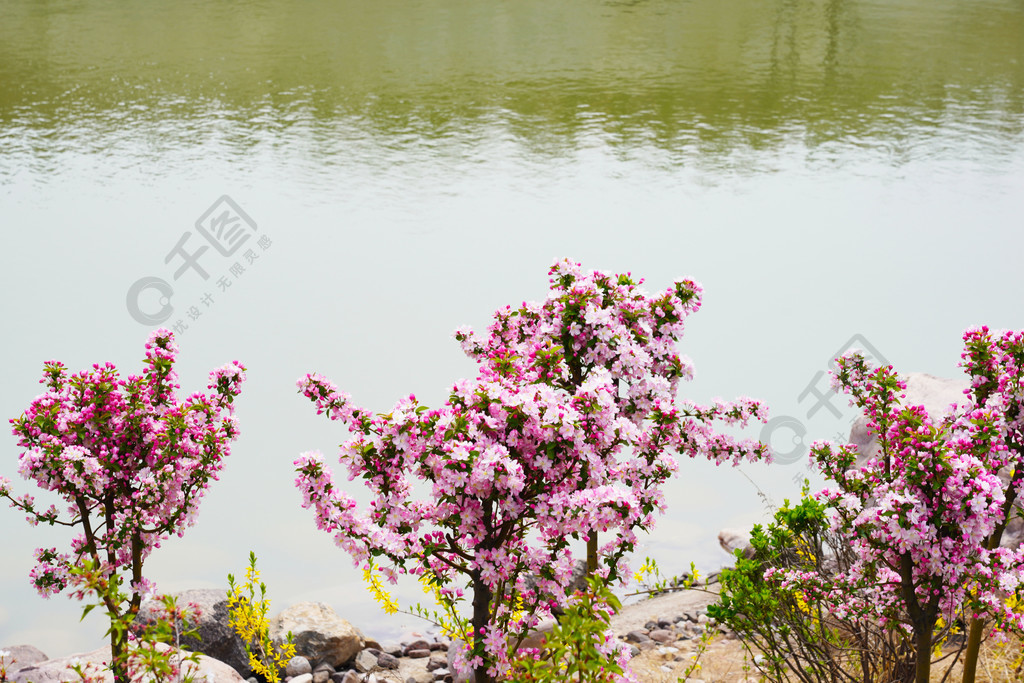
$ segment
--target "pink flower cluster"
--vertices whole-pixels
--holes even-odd
[[[210,373],[209,394],[195,393],[180,401],[176,398],[177,380],[173,367],[177,347],[169,330],[158,330],[148,337],[144,372],[122,379],[112,363],[100,364],[76,374],[69,374],[59,361],[46,362],[42,382],[46,387],[21,417],[11,420],[20,447],[26,449],[19,458],[19,474],[66,501],[65,511],[53,506],[41,511],[31,495],[13,496],[9,480],[0,478],[0,495],[9,499],[12,506],[25,512],[30,523],[81,527],[69,554],[40,548],[31,579],[45,597],[63,590],[74,579],[72,569],[87,560],[111,576],[121,567],[132,568],[132,581],[141,586],[141,563],[170,533],[181,535],[193,521],[200,501],[211,479],[215,480],[237,431],[231,404],[245,378],[244,367],[236,361]]]
[[[765,417],[764,407],[748,399],[706,407],[674,404],[678,381],[692,376],[692,365],[675,351],[687,316],[699,308],[701,288],[685,280],[657,295],[649,297],[630,276],[584,271],[579,264],[558,260],[550,270],[550,292],[546,301],[498,310],[485,335],[461,327],[454,336],[479,367],[475,379],[456,381],[444,406],[428,409],[411,396],[399,401],[389,414],[373,416],[322,376],[311,374],[298,381],[299,391],[315,402],[318,412],[347,424],[354,436],[341,447],[340,461],[348,468],[349,480],[362,479],[375,496],[365,512],[335,482],[320,453],[305,453],[295,462],[304,506],[315,510],[318,527],[332,534],[359,567],[386,560],[395,573],[431,574],[440,586],[469,580],[478,601],[482,592],[489,599],[487,621],[473,626],[486,629],[466,659],[487,667],[491,677],[508,665],[507,639],[526,632],[554,608],[565,605],[574,562],[569,544],[599,532],[609,536],[600,549],[606,579],[628,576],[623,558],[635,545],[637,531],[649,529],[665,502],[660,487],[678,468],[672,452],[734,462],[768,457],[763,445],[716,433],[711,422],[740,423]],[[507,606],[519,602],[525,609],[514,614]]]
[[[859,559],[846,574],[830,577],[804,572],[772,575],[784,585],[801,587],[809,599],[819,599],[836,614],[861,613],[920,629],[941,615],[950,623],[957,610],[966,606],[969,616],[995,617],[1003,626],[1019,630],[1024,626],[1024,616],[1007,605],[1006,597],[1020,584],[1024,551],[999,547],[998,542],[1024,481],[1024,413],[1021,408],[1024,395],[1024,332],[1010,332],[994,335],[986,327],[967,330],[961,365],[973,382],[966,401],[953,407],[948,417],[936,422],[922,406],[903,406],[905,384],[890,367],[870,369],[862,357],[853,353],[839,359],[835,381],[863,411],[881,447],[878,455],[859,465],[857,446],[820,443],[813,446],[811,459],[836,485],[817,494],[832,507],[835,528],[849,537]]]

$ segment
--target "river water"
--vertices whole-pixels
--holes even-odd
[[[902,369],[954,376],[961,332],[969,324],[1022,327],[1020,256],[1024,245],[1024,5],[1018,0],[662,0],[281,2],[73,3],[11,0],[0,5],[0,216],[4,330],[0,412],[14,418],[34,396],[43,361],[58,357],[74,369],[107,359],[132,372],[154,319],[179,331],[183,390],[202,389],[206,371],[236,356],[251,370],[238,410],[243,432],[220,482],[211,489],[195,528],[156,551],[147,566],[161,588],[226,587],[227,572],[242,575],[249,549],[257,552],[274,605],[324,599],[368,632],[386,635],[400,628],[376,611],[344,554],[316,529],[291,486],[291,460],[304,449],[331,452],[345,435],[294,394],[294,379],[314,369],[328,375],[364,405],[384,413],[405,392],[439,403],[451,381],[473,371],[448,336],[461,323],[485,326],[490,310],[544,296],[546,268],[555,257],[570,256],[593,268],[632,271],[659,289],[678,276],[699,279],[706,289],[705,308],[694,317],[683,345],[699,374],[683,393],[698,400],[748,395],[765,399],[781,422],[770,432],[752,430],[783,455],[776,464],[721,469],[688,460],[670,486],[668,513],[642,550],[674,573],[695,562],[710,569],[727,560],[714,541],[719,527],[747,526],[765,517],[759,490],[775,504],[799,491],[806,442],[843,435],[852,416],[839,399],[821,400],[829,358],[857,345]],[[54,656],[93,647],[104,628],[94,614],[79,626],[78,606],[60,597],[44,603],[27,585],[33,547],[66,543],[57,529],[31,529],[12,511],[1,514],[0,645],[32,641]],[[200,246],[199,227],[209,208],[243,211],[253,237],[237,254]],[[0,473],[16,480],[16,444],[6,437]],[[163,299],[137,283],[162,280],[174,293]]]

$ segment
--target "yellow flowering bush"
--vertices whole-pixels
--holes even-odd
[[[233,574],[228,575],[229,588],[228,597],[230,618],[229,623],[243,641],[253,671],[270,683],[278,683],[281,679],[280,674],[289,660],[295,656],[295,648],[292,642],[292,634],[288,633],[287,642],[276,647],[270,639],[267,617],[270,602],[266,597],[266,585],[260,581],[254,552],[250,552],[249,564],[244,584],[236,587]],[[255,591],[258,585],[259,591],[258,598]]]

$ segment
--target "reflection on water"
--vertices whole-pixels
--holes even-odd
[[[466,164],[495,144],[515,144],[524,154],[560,158],[596,144],[627,156],[639,149],[653,163],[742,166],[764,162],[757,152],[798,144],[823,160],[871,150],[898,164],[921,155],[977,158],[994,165],[1021,139],[1024,108],[1024,5],[1014,0],[743,0],[725,4],[714,0],[619,2],[519,0],[514,3],[481,3],[474,0],[342,2],[169,3],[61,2],[7,1],[0,12],[0,178],[26,168],[45,175],[64,153],[167,160],[167,153],[217,149],[221,155],[246,155],[256,147],[319,164],[339,160],[389,164],[446,154]]]

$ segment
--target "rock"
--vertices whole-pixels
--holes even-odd
[[[648,635],[639,630],[631,631],[625,635],[625,640],[628,642],[638,644],[650,641]]]
[[[305,657],[301,656],[295,656],[288,661],[285,668],[285,674],[289,677],[296,677],[305,674],[312,674],[312,667],[309,660]]]
[[[36,647],[31,645],[17,645],[0,648],[0,666],[6,669],[8,676],[16,670],[37,664],[49,660],[48,656]]]
[[[303,673],[289,678],[289,683],[312,683],[313,679],[313,673]]]
[[[286,641],[287,633],[292,632],[296,654],[304,656],[317,663],[325,662],[337,667],[349,661],[363,649],[364,639],[360,631],[336,614],[332,608],[324,603],[302,602],[291,606],[271,621],[269,630],[272,640],[278,646]]]
[[[364,672],[369,672],[378,666],[378,657],[369,650],[363,650],[356,655],[354,664],[357,671]]]
[[[448,644],[443,642],[432,642],[430,646],[431,651],[448,651]]]
[[[742,551],[744,557],[748,559],[753,557],[754,551],[750,544],[750,539],[746,532],[735,529],[727,528],[721,530],[718,534],[718,540],[721,547],[731,555],[735,555],[736,550]]]
[[[409,651],[414,650],[430,650],[430,643],[425,640],[420,639],[412,642],[404,646],[404,650],[407,656]]]
[[[251,676],[253,672],[249,664],[249,659],[242,641],[229,624],[228,600],[225,591],[213,589],[185,590],[171,595],[176,598],[180,608],[194,602],[201,610],[197,626],[197,638],[182,638],[181,643],[183,648],[206,655],[232,666],[244,678]],[[144,624],[152,623],[162,609],[162,604],[155,601],[145,601],[141,606],[137,619]]]
[[[448,666],[447,656],[436,654],[431,655],[429,660],[426,665],[427,672],[449,667]]]
[[[111,658],[110,646],[106,646],[92,652],[44,661],[19,669],[7,678],[14,683],[77,683],[81,680],[77,674],[68,667],[77,661],[84,667],[92,666],[98,672],[97,683],[113,683],[114,678],[112,672],[106,667]],[[208,675],[212,677],[210,683],[244,683],[244,680],[235,669],[225,663],[204,655],[200,655],[198,666],[186,662],[185,669],[199,681]],[[167,645],[157,644],[158,650],[165,651],[171,648]]]
[[[363,679],[359,674],[354,671],[345,671],[341,680],[341,683],[362,683]]]
[[[404,656],[404,650],[401,645],[395,644],[388,644],[381,648],[382,652],[383,652],[397,658]]]
[[[405,683],[433,683],[434,677],[432,673],[424,672],[415,672],[406,679]]]
[[[455,663],[455,659],[458,649],[461,644],[456,644],[456,647],[450,647],[446,655],[448,666],[448,671],[452,672],[453,680],[457,683],[474,683],[475,679],[475,674],[471,673],[463,674],[456,673]]]
[[[399,662],[398,658],[387,653],[382,652],[378,657],[377,665],[383,669],[394,670],[399,668]]]
[[[425,658],[429,657],[432,652],[428,649],[415,649],[411,650],[406,650],[406,657],[413,658],[411,659]]]
[[[319,669],[312,673],[312,683],[327,683],[330,679],[333,672],[328,670],[323,669]]]
[[[433,672],[433,681],[444,681],[452,679],[452,675],[448,669],[438,669]]]
[[[650,639],[663,644],[673,642],[676,640],[676,634],[672,631],[665,629],[658,629],[653,631],[649,635]]]

